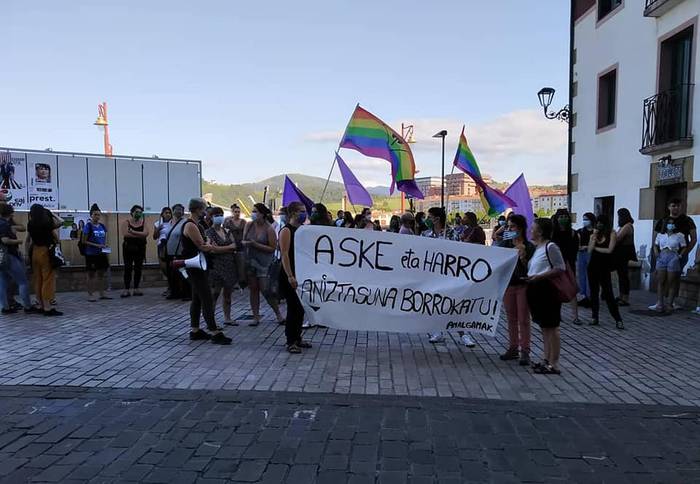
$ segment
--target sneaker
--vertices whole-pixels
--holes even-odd
[[[598,326],[599,324],[599,319],[597,318],[593,318],[589,324],[589,326]]]
[[[232,338],[226,336],[221,332],[217,333],[211,337],[211,341],[213,344],[226,345],[230,345],[232,342]]]
[[[656,304],[648,306],[648,309],[652,311],[662,312],[664,311],[664,307],[663,305]]]
[[[34,306],[30,306],[30,307],[24,309],[25,314],[38,314],[43,313],[43,309],[39,307]]]
[[[208,333],[202,330],[199,330],[195,332],[190,332],[189,335],[190,340],[196,341],[197,340],[208,340],[212,338],[211,334]]]
[[[295,344],[290,344],[292,345],[287,345],[287,352],[288,352],[292,354],[299,354],[302,352],[300,348]]]
[[[445,338],[443,333],[441,332],[435,332],[437,333],[430,334],[429,341],[431,343],[440,343],[444,342]]]
[[[698,306],[698,308],[697,306],[693,312],[695,314],[700,314],[700,306]]]
[[[50,309],[52,310],[47,311],[43,311],[44,316],[51,317],[59,316],[63,316],[63,313],[59,311],[54,308]]]
[[[672,309],[675,310],[683,310],[685,309],[684,306],[678,303],[674,302],[672,306]]]
[[[503,354],[499,356],[500,360],[504,361],[508,361],[518,359],[519,353],[517,349],[510,348]]]
[[[302,329],[310,329],[315,327],[315,325],[309,322],[307,322],[305,321],[302,325]]]
[[[528,366],[532,363],[531,362],[529,354],[529,351],[522,351],[521,354],[519,361],[519,365],[522,366]]]
[[[17,313],[17,309],[11,307],[9,308],[4,308],[1,310],[1,314],[6,315],[14,314]]]
[[[460,339],[463,345],[469,348],[472,348],[476,346],[476,344],[468,334],[463,334]]]

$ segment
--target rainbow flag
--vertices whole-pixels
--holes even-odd
[[[461,170],[472,178],[476,184],[484,208],[490,217],[496,216],[502,213],[509,207],[516,207],[517,205],[513,200],[498,190],[490,187],[484,181],[481,174],[475,157],[468,144],[465,136],[463,127],[454,161],[454,166]]]
[[[362,108],[358,104],[355,109],[340,143],[340,147],[356,150],[366,156],[383,159],[391,162],[392,184],[392,193],[394,185],[401,191],[416,198],[425,198],[415,182],[415,164],[413,156],[408,144],[403,138],[390,127],[374,115]]]

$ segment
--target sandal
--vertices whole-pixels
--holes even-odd
[[[562,372],[561,371],[548,364],[547,364],[534,369],[533,371],[535,374],[552,375],[558,375]]]
[[[537,370],[538,369],[549,365],[549,362],[546,360],[541,361],[543,362],[534,363],[532,366],[533,370]]]
[[[295,344],[292,344],[287,346],[287,352],[291,353],[292,354],[299,354],[302,352],[300,348]]]
[[[301,348],[307,349],[312,348],[312,344],[306,341],[302,340],[300,340],[297,344],[298,347]]]
[[[583,324],[582,320],[581,319],[577,317],[571,322],[575,325],[579,326]]]
[[[226,320],[228,321],[224,321],[224,325],[231,326],[239,326],[239,323],[235,320]]]

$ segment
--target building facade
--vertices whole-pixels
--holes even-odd
[[[534,212],[536,213],[540,211],[549,212],[554,212],[559,209],[564,208],[568,208],[568,197],[566,193],[544,193],[536,196],[532,198],[532,207]]]
[[[640,259],[646,261],[641,270],[647,275],[655,222],[665,216],[668,200],[678,197],[684,201],[684,208],[696,223],[700,223],[700,163],[694,164],[697,149],[693,140],[694,127],[698,126],[700,111],[694,86],[700,65],[697,61],[698,17],[700,13],[700,0],[572,0],[571,99],[569,181],[572,210],[579,217],[586,212],[607,215],[617,221],[616,210],[627,207],[635,219],[635,241]]]

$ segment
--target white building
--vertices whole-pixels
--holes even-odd
[[[635,242],[641,257],[648,257],[653,235],[654,222],[664,216],[668,200],[676,196],[684,200],[687,213],[700,224],[700,163],[695,165],[694,127],[699,126],[700,106],[694,92],[694,85],[700,65],[697,61],[697,35],[700,0],[572,0],[572,21],[571,148],[569,179],[573,213],[579,217],[586,212],[605,213],[617,222],[616,209],[627,207],[635,219]]]
[[[430,196],[430,189],[435,188],[439,191],[441,184],[441,177],[421,177],[419,178],[415,178],[415,182],[418,187],[422,193],[426,196]]]
[[[533,198],[532,199],[532,207],[534,212],[537,212],[541,210],[547,212],[554,212],[561,208],[568,208],[568,198],[567,194],[557,193],[549,193],[547,194],[541,194]]]
[[[467,212],[472,212],[476,213],[484,210],[480,197],[450,197],[447,202],[447,208],[446,206],[447,213],[458,213],[462,215]]]

